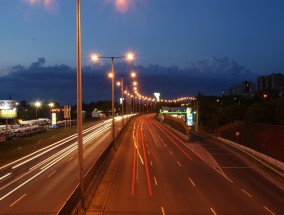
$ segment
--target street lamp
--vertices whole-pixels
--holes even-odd
[[[124,115],[124,82],[123,77],[130,76],[131,78],[135,78],[136,77],[136,73],[135,72],[131,72],[130,75],[125,74],[121,74],[118,76],[121,76],[121,81],[116,84],[119,86],[121,86],[121,95],[122,113],[121,111],[122,119],[122,125],[124,128],[124,117],[123,119]]]
[[[36,101],[34,105],[35,105],[36,109],[36,120],[38,118],[37,115],[38,108],[40,108],[41,104],[41,102],[40,101]]]
[[[83,156],[83,146],[82,125],[82,75],[81,66],[82,68],[81,61],[81,35],[80,4],[80,0],[76,0],[76,50],[77,72],[77,123],[77,134],[78,150],[78,154],[79,176],[79,180],[80,194],[82,206],[85,210],[84,186],[84,177]]]
[[[50,119],[52,119],[51,114],[52,111],[51,110],[53,106],[54,108],[54,104],[55,103],[51,102],[47,105],[50,107]]]
[[[114,141],[115,135],[115,131],[114,114],[114,82],[115,76],[114,63],[114,59],[123,58],[128,60],[131,61],[134,59],[134,54],[130,52],[126,54],[126,56],[107,57],[102,57],[95,54],[91,55],[91,60],[96,61],[98,61],[100,59],[107,58],[111,59],[111,71],[112,77],[111,75],[112,81],[112,137]]]
[[[116,84],[121,87],[121,103],[122,107],[121,111],[122,119],[122,127],[124,127],[124,117],[123,119],[124,115],[124,98],[123,83],[123,77],[121,77],[121,81]]]

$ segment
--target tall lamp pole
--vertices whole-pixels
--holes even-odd
[[[114,57],[111,57],[112,67],[111,71],[112,73],[112,137],[113,141],[115,137],[115,130],[114,115],[114,82],[115,78],[114,63]]]
[[[122,127],[124,127],[124,90],[123,81],[123,77],[121,77],[121,98],[122,102],[121,100],[122,106]]]
[[[76,53],[77,59],[77,132],[78,152],[79,176],[80,195],[81,199],[82,207],[85,209],[84,185],[84,178],[83,157],[83,148],[82,127],[82,81],[81,60],[81,39],[80,8],[80,0],[77,0],[76,15],[76,39],[77,55]]]
[[[127,58],[129,60],[133,60],[134,58],[134,54],[132,53],[127,53],[127,55],[125,56],[109,57],[102,57],[95,54],[91,56],[92,60],[95,61],[96,61],[101,58],[110,58],[111,60],[111,66],[112,82],[112,137],[114,141],[115,135],[115,131],[114,114],[114,89],[115,85],[114,83],[115,77],[114,60],[116,58]]]
[[[199,128],[199,105],[198,100],[194,100],[196,101],[195,106],[196,104],[196,111],[195,109],[196,113],[195,126],[195,132],[198,132]]]
[[[35,103],[36,111],[36,121],[38,118],[38,110],[41,105],[41,102],[40,101],[36,101]]]

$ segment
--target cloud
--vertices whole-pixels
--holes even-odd
[[[209,59],[192,63],[190,65],[187,69],[198,75],[211,76],[219,75],[221,74],[227,77],[231,77],[231,78],[235,77],[239,77],[248,76],[252,75],[250,71],[243,66],[241,66],[235,61],[231,60],[227,57],[219,59],[215,57],[210,57]]]
[[[140,65],[135,66],[120,62],[115,65],[116,76],[117,78],[129,71],[136,70],[138,74],[138,89],[140,93],[152,97],[154,92],[161,92],[161,98],[175,98],[183,96],[195,96],[199,92],[208,95],[220,95],[222,90],[245,80],[256,81],[257,75],[252,73],[244,67],[226,57],[222,58],[211,57],[208,59],[191,63],[189,67],[185,69],[180,69],[176,66],[166,67],[155,65],[144,66]],[[76,104],[76,68],[72,68],[67,65],[63,65],[45,66],[45,58],[40,58],[31,64],[28,68],[21,65],[16,65],[10,69],[9,73],[0,77],[1,88],[0,93],[0,99],[8,99],[10,94],[13,99],[31,102],[36,99],[47,100],[54,100],[62,104]],[[100,65],[84,66],[82,69],[83,102],[88,103],[92,101],[107,100],[111,100],[111,82],[107,76],[107,72],[112,67],[109,63]],[[128,86],[128,89],[132,89],[131,79],[124,77],[124,86]],[[116,87],[116,97],[118,98],[120,94],[120,89]]]
[[[199,61],[191,63],[186,69],[179,69],[177,66],[165,67],[158,65],[150,65],[146,68],[144,67],[140,67],[139,72],[143,78],[143,83],[147,83],[147,87],[142,83],[142,90],[152,94],[154,91],[161,92],[161,97],[172,98],[176,98],[182,96],[193,96],[200,92],[209,95],[220,95],[223,89],[229,88],[232,84],[238,84],[246,80],[255,82],[257,78],[257,74],[253,74],[246,68],[240,65],[235,61],[231,60],[227,57],[223,58],[210,57],[209,59]]]
[[[45,62],[45,58],[39,58],[38,61],[31,64],[30,68],[36,68],[40,67],[44,65],[46,61]]]

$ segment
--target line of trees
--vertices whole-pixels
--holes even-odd
[[[279,96],[273,92],[261,92],[251,98],[247,98],[239,96],[225,96],[221,97],[211,96],[205,96],[201,94],[197,95],[197,100],[199,103],[199,120],[200,124],[206,127],[210,130],[217,128],[217,127],[236,120],[240,120],[256,122],[268,124],[280,125],[284,125],[284,96]]]

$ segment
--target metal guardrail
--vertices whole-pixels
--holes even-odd
[[[219,137],[214,137],[221,141],[243,152],[252,157],[270,169],[279,175],[283,177],[284,177],[284,173],[283,175],[284,169],[284,163],[280,161],[261,153],[257,151],[242,145],[226,139]],[[277,168],[274,168],[275,167]],[[278,169],[280,170],[277,170]]]

